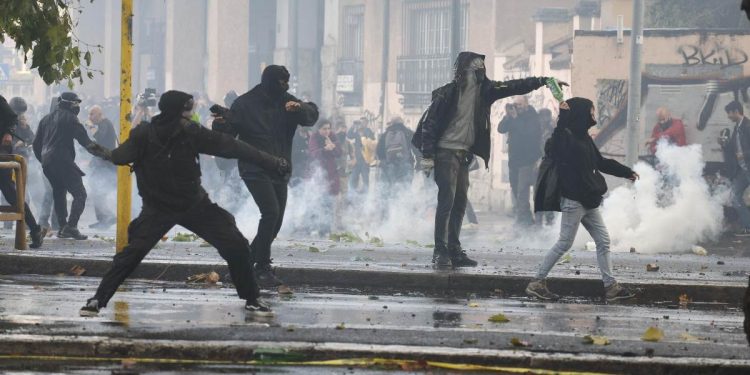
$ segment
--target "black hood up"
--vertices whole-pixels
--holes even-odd
[[[284,80],[288,81],[290,77],[290,74],[284,66],[276,65],[269,65],[263,70],[260,84],[264,91],[270,95],[276,97],[283,95],[289,88],[288,83],[287,85],[283,85],[279,82]]]
[[[0,94],[0,129],[5,129],[10,128],[14,125],[17,120],[17,116],[10,106],[5,98]]]
[[[589,99],[578,97],[567,99],[566,102],[570,108],[570,110],[562,110],[559,116],[557,126],[564,129],[565,128],[569,129],[574,135],[579,136],[587,135],[590,128],[596,125],[596,121],[592,119],[591,110],[594,106],[593,102]]]
[[[188,111],[192,109],[190,102],[193,98],[193,96],[184,92],[175,90],[171,90],[162,94],[158,103],[158,107],[161,112],[161,117],[171,119],[180,116],[184,111]]]
[[[454,82],[463,82],[464,74],[470,66],[472,61],[478,58],[484,61],[485,59],[485,55],[480,54],[468,51],[464,51],[459,53],[454,64]],[[482,72],[482,77],[477,77],[480,82],[488,77],[486,77],[486,72]]]

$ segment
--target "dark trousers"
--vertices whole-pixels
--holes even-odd
[[[467,159],[468,153],[464,151],[438,149],[435,158],[435,166],[434,170],[435,180],[438,187],[438,201],[435,220],[435,248],[453,248],[460,247],[460,234],[463,218],[466,210],[468,199],[467,195],[469,186],[469,163]]]
[[[8,169],[0,169],[0,190],[8,203],[14,206],[17,204],[17,194],[15,182],[12,179],[12,170]],[[40,229],[29,207],[28,202],[25,205],[25,222],[31,232],[36,232]]]
[[[361,177],[361,187],[362,192],[367,192],[369,188],[369,182],[370,166],[363,160],[358,160],[352,169],[349,179],[349,189],[352,191],[356,191],[358,185]]]
[[[271,263],[271,244],[278,234],[282,226],[287,200],[287,185],[284,183],[274,183],[269,181],[251,180],[244,180],[246,185],[261,213],[261,217],[258,226],[257,233],[251,244],[252,253],[254,262],[262,266],[267,265]]]
[[[39,208],[40,222],[39,220],[40,225],[50,227],[57,227],[58,223],[57,216],[54,210],[54,201],[52,193],[52,188],[50,184],[48,179],[43,177],[42,180],[44,184],[44,191],[42,203],[41,207]]]
[[[536,180],[536,168],[534,163],[528,165],[516,166],[513,168],[509,168],[511,184],[511,192],[513,195],[514,211],[516,215],[516,219],[519,223],[527,225],[534,223],[530,201],[530,191]]]
[[[111,267],[104,276],[94,297],[101,306],[106,306],[118,288],[136,268],[150,251],[173,226],[180,225],[193,232],[217,249],[222,258],[227,262],[231,278],[241,299],[256,299],[260,293],[253,274],[249,244],[237,227],[234,217],[229,213],[206,198],[205,200],[183,214],[175,215],[144,207],[139,216],[131,222],[128,228],[128,245],[119,253],[115,255]]]
[[[57,216],[59,226],[61,229],[66,225],[73,227],[77,227],[80,217],[84,210],[87,196],[85,188],[83,184],[81,171],[73,166],[54,166],[43,167],[43,172],[51,184],[53,196],[55,212]],[[67,193],[71,194],[73,198],[69,217],[67,207]]]
[[[116,190],[116,171],[113,169],[105,166],[94,168],[90,176],[90,186],[94,186],[91,192],[90,196],[93,202],[96,217],[97,221],[102,222],[110,220],[115,217],[106,198],[110,192]]]

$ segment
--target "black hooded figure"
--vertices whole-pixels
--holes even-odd
[[[311,126],[315,124],[319,116],[318,108],[314,103],[302,101],[288,93],[290,74],[284,66],[270,65],[263,70],[261,83],[235,100],[223,124],[214,121],[214,129],[224,132],[272,155],[291,160],[293,138],[298,126]],[[261,286],[277,286],[284,283],[274,275],[271,263],[271,245],[282,225],[287,199],[287,186],[290,175],[282,176],[266,171],[256,165],[241,161],[238,163],[240,175],[259,208],[261,215],[256,236],[251,244],[256,273]]]
[[[17,115],[4,97],[0,95],[0,155],[7,155],[13,153],[13,144],[19,141],[27,141],[18,139],[16,129],[17,119]],[[8,169],[0,169],[0,191],[10,205],[16,205],[17,201],[17,194],[15,182],[13,181],[12,170]],[[32,241],[30,245],[31,248],[38,248],[42,246],[43,240],[46,234],[46,230],[40,227],[37,223],[27,202],[24,209],[25,217],[25,222],[30,231]]]
[[[491,146],[490,135],[490,107],[496,100],[515,95],[522,95],[544,86],[546,77],[536,77],[502,82],[487,79],[484,62],[485,56],[471,52],[462,52],[457,56],[453,81],[433,91],[431,104],[412,139],[412,144],[422,152],[423,158],[421,165],[428,175],[434,167],[434,177],[439,189],[435,223],[435,243],[433,263],[436,268],[465,267],[475,267],[477,262],[468,258],[460,243],[459,236],[466,207],[469,182],[469,167],[475,155],[481,157],[488,167]]]
[[[87,196],[82,178],[84,174],[75,162],[74,140],[94,156],[103,157],[103,148],[89,138],[86,130],[77,117],[80,110],[81,99],[74,92],[65,92],[59,97],[57,108],[40,121],[33,144],[33,152],[42,165],[43,172],[49,181],[52,188],[54,208],[58,221],[59,228],[58,237],[83,240],[88,237],[81,234],[77,227],[79,219],[84,210]],[[67,193],[71,194],[73,198],[69,217],[67,207]]]
[[[239,230],[232,215],[211,201],[201,184],[200,154],[240,159],[244,163],[251,163],[272,175],[284,175],[289,173],[289,164],[282,158],[276,157],[224,134],[206,128],[190,120],[194,105],[192,95],[178,91],[166,91],[161,97],[158,105],[161,113],[153,118],[151,123],[144,122],[134,128],[127,140],[111,152],[111,161],[118,166],[131,165],[137,180],[138,191],[142,198],[143,206],[140,214],[128,226],[128,245],[115,256],[111,267],[104,276],[96,293],[79,312],[85,316],[96,315],[101,307],[105,307],[123,281],[135,270],[142,260],[169,230],[176,225],[180,225],[193,232],[215,247],[228,265],[229,271],[239,297],[246,300],[246,310],[262,315],[270,315],[270,309],[258,299],[259,291],[253,273],[249,243]]]
[[[618,284],[613,276],[609,250],[610,242],[608,232],[600,212],[599,207],[608,188],[602,173],[604,173],[634,181],[639,177],[634,171],[614,160],[603,158],[588,132],[590,128],[596,125],[594,105],[590,100],[578,97],[569,99],[562,104],[557,126],[545,147],[545,156],[540,169],[538,181],[535,190],[535,211],[562,211],[560,237],[544,258],[535,278],[527,287],[526,293],[537,298],[548,300],[554,300],[560,297],[549,291],[546,285],[546,278],[552,268],[573,244],[578,229],[581,223],[593,238],[596,245],[597,259],[605,289],[607,302],[635,297],[634,293]]]

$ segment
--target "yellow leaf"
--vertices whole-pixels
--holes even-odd
[[[510,321],[504,314],[495,314],[488,319],[489,322],[498,323],[506,323]]]
[[[584,344],[603,345],[609,345],[610,343],[609,339],[607,337],[603,336],[602,336],[587,335],[583,337]]]
[[[680,337],[683,341],[692,342],[697,342],[701,340],[702,339],[698,337],[690,334],[688,333],[682,333],[680,336]]]
[[[479,305],[478,303],[477,303],[469,303],[469,307],[475,308],[480,306]]]
[[[530,346],[529,342],[520,340],[520,339],[516,337],[512,337],[514,338],[511,338],[511,344],[516,347],[526,347]]]
[[[658,342],[659,341],[663,338],[664,334],[662,330],[656,327],[651,326],[644,333],[641,339],[644,341],[654,342]]]

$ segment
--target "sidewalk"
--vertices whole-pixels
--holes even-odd
[[[485,238],[467,249],[468,255],[481,263],[479,267],[437,272],[430,267],[432,251],[427,245],[413,243],[381,243],[375,240],[365,243],[350,243],[315,240],[277,240],[272,251],[278,275],[293,287],[301,285],[398,291],[405,293],[503,295],[507,297],[523,295],[524,286],[533,275],[547,249],[529,249],[492,243]],[[750,258],[735,256],[737,248],[728,250],[726,246],[707,249],[710,255],[617,253],[612,254],[615,274],[620,282],[642,289],[642,295],[638,302],[668,306],[677,304],[683,294],[697,306],[739,306],[747,284]],[[79,242],[48,237],[42,250],[13,251],[10,233],[0,231],[0,274],[37,274],[54,275],[67,273],[75,264],[86,268],[86,276],[100,277],[106,271],[114,254],[114,246],[110,239],[95,238]],[[213,271],[225,276],[226,268],[217,251],[198,240],[188,242],[175,242],[172,238],[157,245],[132,278],[184,281],[189,275]],[[550,287],[553,291],[568,295],[587,298],[599,298],[603,292],[594,252],[574,248],[552,272]],[[655,272],[646,271],[646,264],[659,264],[659,270]],[[733,255],[712,255],[722,251]]]

